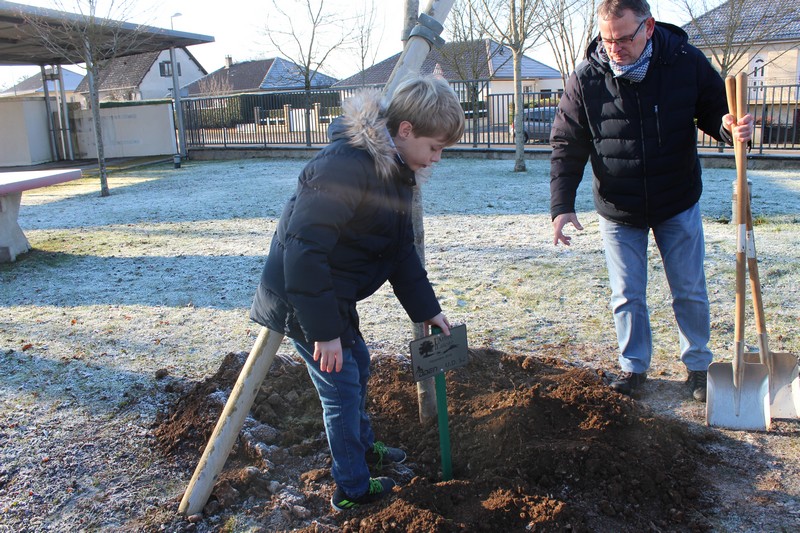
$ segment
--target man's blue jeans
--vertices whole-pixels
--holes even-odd
[[[374,442],[374,435],[369,418],[365,410],[368,379],[370,375],[370,354],[364,341],[359,336],[353,348],[343,348],[343,366],[340,372],[321,372],[319,362],[313,360],[314,344],[294,341],[296,349],[306,362],[310,377],[316,388],[323,408],[323,419],[332,458],[332,475],[338,486],[350,497],[357,497],[368,491],[370,474],[365,456],[367,449],[371,448]]]
[[[704,238],[699,203],[651,229],[659,250],[672,297],[672,305],[678,326],[681,358],[688,370],[707,370],[713,356],[707,346],[710,336],[710,316],[704,269]],[[611,302],[620,352],[619,360],[622,371],[640,373],[649,369],[652,355],[652,336],[646,299],[647,275],[647,252],[649,229],[631,227],[599,218],[612,294]]]

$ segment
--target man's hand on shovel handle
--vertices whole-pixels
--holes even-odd
[[[738,125],[734,116],[730,114],[723,115],[723,125],[725,129],[731,132],[734,142],[747,142],[752,139],[754,127],[754,117],[749,113],[740,119]]]

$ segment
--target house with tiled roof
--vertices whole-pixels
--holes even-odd
[[[452,83],[480,80],[488,81],[488,91],[494,94],[501,93],[513,93],[513,58],[511,49],[489,39],[446,43],[440,48],[435,48],[430,51],[420,69],[421,75],[437,73]],[[562,77],[559,71],[527,56],[523,56],[521,67],[523,92],[559,91],[563,89]],[[399,53],[333,85],[334,89],[350,89],[362,86],[381,86],[386,83],[401,55]]]
[[[15,85],[7,89],[0,93],[0,97],[21,96],[38,96],[40,97],[44,95],[44,84],[42,80],[42,76],[41,71],[26,78]],[[80,97],[75,91],[84,76],[83,75],[62,67],[61,74],[63,80],[65,97],[67,102],[80,101]],[[50,78],[52,71],[52,67],[47,67],[46,71],[47,81],[47,89],[50,95],[54,97],[59,91],[55,81]]]
[[[745,72],[748,76],[748,111],[755,117],[756,125],[754,136],[764,144],[783,145],[800,142],[800,0],[730,0],[695,18],[683,27],[693,45],[702,50],[711,63],[725,76]]]
[[[714,65],[727,74],[735,74],[741,71],[747,72],[751,85],[779,85],[796,84],[800,82],[800,0],[730,0],[699,16],[683,26],[689,37],[690,43],[702,50]]]
[[[169,50],[164,50],[111,59],[100,66],[98,85],[101,101],[127,101],[171,98],[173,90],[173,78]],[[183,86],[207,74],[206,70],[186,48],[175,48],[179,86]],[[77,91],[87,96],[89,91],[88,79],[84,78],[78,86]]]
[[[478,123],[482,117],[488,117],[488,121],[496,126],[507,128],[513,112],[514,84],[514,64],[512,50],[490,39],[450,42],[430,50],[419,70],[420,74],[440,76],[448,81],[458,96],[467,117],[475,120],[470,130],[476,135],[480,127]],[[552,98],[563,91],[563,81],[560,71],[524,55],[521,62],[521,76],[523,104],[527,108],[552,104]],[[332,89],[338,89],[344,94],[365,86],[382,87],[389,78],[402,54],[399,53],[333,85]]]
[[[292,62],[279,57],[234,63],[231,56],[227,56],[225,66],[184,87],[186,94],[191,97],[214,96],[259,92],[292,91],[305,89],[305,80],[303,68]],[[312,89],[323,89],[331,87],[337,80],[320,72],[315,72],[311,80]]]

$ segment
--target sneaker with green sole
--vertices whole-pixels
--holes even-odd
[[[368,449],[365,455],[368,466],[373,466],[379,470],[383,468],[383,466],[389,463],[403,463],[406,459],[406,454],[402,449],[386,446],[382,441],[375,441],[371,449]]]
[[[370,478],[368,490],[360,496],[356,497],[351,497],[347,495],[337,486],[331,499],[331,504],[334,510],[339,511],[351,510],[361,505],[372,503],[384,497],[391,492],[392,488],[397,484],[391,478],[385,477],[378,477],[376,478]]]

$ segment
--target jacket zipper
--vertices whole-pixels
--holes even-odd
[[[643,174],[642,176],[644,192],[644,211],[645,223],[648,219],[649,207],[647,185],[646,140],[644,128],[644,122],[641,101],[638,90],[635,90],[637,101],[637,106],[639,111],[640,131],[642,150],[642,170]]]
[[[657,131],[658,145],[660,149],[662,146],[661,134],[660,129],[660,120],[658,106],[659,105],[655,105],[654,109],[655,113],[656,127]]]

